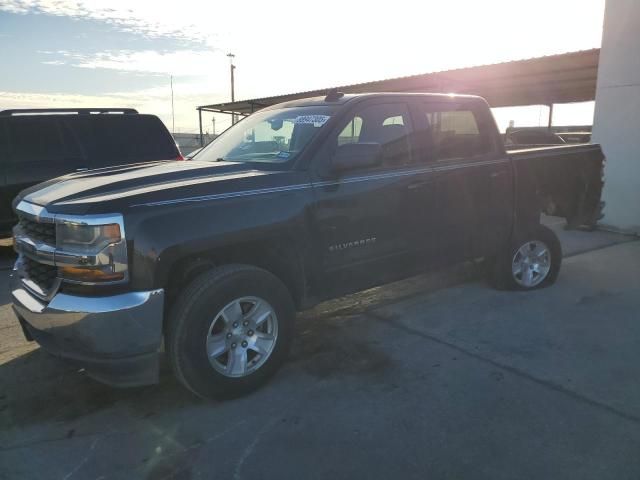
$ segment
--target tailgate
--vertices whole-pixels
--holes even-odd
[[[569,226],[576,227],[582,225],[594,226],[601,215],[601,195],[603,184],[603,176],[604,156],[600,146],[595,143],[585,145],[568,145],[517,150],[509,150],[508,153],[513,160],[514,167],[519,184],[532,182],[540,209],[545,213],[566,218]]]

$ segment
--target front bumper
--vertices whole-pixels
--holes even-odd
[[[18,276],[14,274],[11,281],[11,290],[14,310],[25,332],[26,339],[37,341],[45,351],[70,361],[85,369],[87,374],[105,383],[116,386],[133,386],[157,383],[159,375],[159,351],[162,340],[164,293],[162,289],[140,292],[134,292],[102,297],[85,297],[57,293],[47,304],[38,299],[25,288]]]

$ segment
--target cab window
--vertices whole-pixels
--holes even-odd
[[[419,133],[420,143],[420,156],[429,161],[443,161],[475,157],[485,155],[491,152],[491,139],[489,134],[483,126],[476,113],[473,109],[466,105],[446,104],[441,105],[435,104],[424,104],[420,106],[424,129]]]
[[[356,116],[350,120],[339,135],[338,138],[338,145],[348,144],[353,143],[358,143],[361,130],[362,126],[362,117]]]
[[[354,112],[341,129],[337,137],[337,146],[352,143],[380,143],[382,150],[382,166],[386,167],[401,166],[411,163],[411,156],[410,137],[411,131],[410,114],[407,106],[403,103],[389,103],[385,104],[376,104],[363,107]]]

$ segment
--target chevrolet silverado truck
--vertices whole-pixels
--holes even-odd
[[[562,252],[556,235],[540,223],[541,214],[550,204],[573,225],[589,224],[598,214],[604,158],[599,145],[561,146],[506,152],[487,103],[480,97],[431,94],[378,94],[344,95],[333,91],[327,97],[298,100],[262,109],[231,127],[191,161],[146,163],[70,174],[24,190],[13,202],[19,222],[14,231],[15,248],[19,254],[12,277],[12,304],[27,339],[37,341],[46,351],[81,365],[93,378],[118,386],[157,383],[161,351],[165,353],[177,378],[191,391],[205,398],[240,395],[262,385],[284,361],[293,337],[295,312],[332,298],[460,262],[485,259],[492,284],[503,289],[531,290],[551,285],[559,274]]]

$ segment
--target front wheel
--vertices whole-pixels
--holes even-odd
[[[264,270],[245,265],[231,265],[218,268],[199,276],[188,285],[179,297],[168,318],[167,333],[167,352],[174,372],[179,380],[191,391],[204,398],[232,397],[247,393],[257,388],[273,375],[286,358],[293,335],[294,307],[287,289],[275,276]]]
[[[527,233],[518,236],[509,250],[499,255],[495,263],[491,277],[492,283],[497,289],[520,290],[530,290],[547,287],[555,282],[559,274],[562,258],[562,249],[558,238],[554,232],[545,226],[540,225]]]

